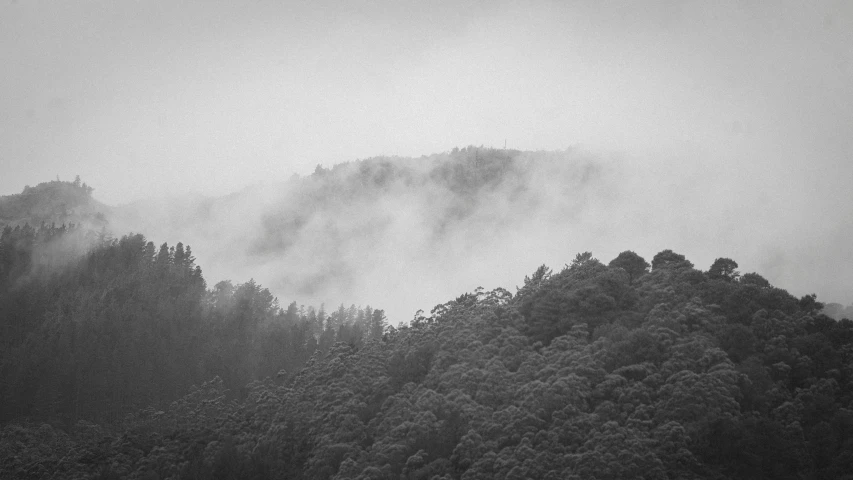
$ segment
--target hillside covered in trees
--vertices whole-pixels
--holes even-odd
[[[157,248],[140,234],[115,239],[77,227],[41,226],[38,230],[27,226],[4,229],[0,240],[0,336],[2,342],[0,400],[4,406],[0,421],[26,417],[69,426],[82,419],[112,425],[125,415],[148,406],[164,406],[187,392],[190,385],[218,376],[237,395],[249,381],[297,368],[316,351],[327,351],[334,341],[361,343],[362,337],[381,336],[385,321],[383,310],[342,306],[327,315],[324,306],[306,308],[293,303],[283,310],[269,291],[252,281],[236,285],[223,280],[209,290],[189,246],[164,244]],[[66,263],[51,263],[43,259],[66,259]]]
[[[138,234],[115,239],[66,227],[5,227],[0,240],[0,309],[2,317],[0,478],[304,478],[308,479],[737,478],[850,478],[853,464],[853,321],[827,318],[813,294],[797,299],[756,273],[739,274],[736,261],[721,257],[704,271],[670,249],[655,254],[650,263],[630,250],[605,263],[584,252],[556,273],[543,264],[514,291],[477,289],[416,315],[409,325],[387,326],[381,310],[341,306],[333,312],[290,304],[282,309],[269,291],[254,282],[207,284],[189,246],[156,246]],[[37,269],[37,260],[46,249],[79,248],[80,242],[57,242],[76,235],[86,240],[87,249],[71,262]]]
[[[34,187],[26,186],[20,194],[0,196],[0,229],[5,226],[26,225],[37,226],[41,224],[85,224],[91,227],[102,227],[106,225],[110,208],[92,198],[93,187],[89,186],[77,176],[73,182],[57,180],[38,184]]]

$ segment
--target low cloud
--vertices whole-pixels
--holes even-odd
[[[158,242],[190,244],[210,284],[226,278],[239,282],[253,278],[274,292],[282,303],[369,305],[386,309],[392,322],[408,321],[417,309],[426,310],[477,287],[513,289],[542,262],[559,269],[579,252],[590,250],[605,263],[628,248],[648,258],[667,247],[686,255],[698,268],[707,269],[716,257],[734,257],[743,272],[757,271],[777,285],[799,295],[816,291],[822,298],[827,287],[821,281],[808,284],[797,280],[818,251],[807,252],[803,247],[809,236],[790,229],[789,236],[778,236],[783,211],[762,211],[759,205],[741,205],[757,192],[749,189],[731,191],[723,175],[703,175],[694,162],[688,166],[675,158],[650,161],[625,155],[598,154],[577,150],[529,152],[471,147],[419,158],[380,157],[340,164],[328,169],[319,166],[313,175],[246,189],[223,198],[187,197],[131,204],[115,209],[112,224],[116,232],[139,231]],[[740,185],[750,185],[749,179],[738,179]]]

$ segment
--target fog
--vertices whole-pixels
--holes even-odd
[[[417,158],[374,158],[340,165],[277,184],[258,186],[221,198],[188,198],[166,202],[138,202],[115,209],[110,220],[115,231],[144,231],[153,238],[180,239],[191,245],[210,282],[229,277],[241,282],[253,277],[280,296],[280,301],[319,305],[325,302],[328,310],[343,302],[384,308],[392,322],[408,321],[417,309],[428,310],[478,286],[511,288],[545,260],[565,258],[566,247],[584,236],[585,220],[605,211],[612,197],[611,178],[621,170],[580,152],[523,152],[472,147],[456,152]]]
[[[824,298],[833,288],[809,262],[825,253],[791,248],[792,239],[801,245],[809,238],[777,213],[764,211],[764,203],[743,193],[727,201],[706,201],[725,191],[725,181],[701,183],[674,160],[663,169],[676,180],[660,181],[661,170],[645,168],[642,162],[617,155],[607,157],[579,149],[531,152],[469,147],[462,150],[415,158],[374,158],[323,168],[308,176],[251,188],[220,198],[183,197],[163,202],[137,202],[114,209],[111,221],[115,231],[143,231],[154,239],[189,242],[210,283],[227,278],[242,282],[252,278],[270,288],[283,303],[326,304],[327,310],[341,303],[383,307],[393,323],[410,320],[417,308],[425,311],[481,286],[488,290],[502,286],[512,291],[543,262],[558,271],[578,253],[588,250],[605,263],[627,248],[650,259],[658,252],[669,247],[684,255],[705,271],[718,256],[738,260],[742,273],[758,271],[776,285],[798,295],[814,291]],[[844,251],[843,239],[838,239],[835,251]]]
[[[111,206],[139,202],[113,219],[113,228],[140,230],[153,240],[190,243],[211,284],[226,277],[239,282],[252,277],[270,287],[284,302],[368,303],[388,309],[395,322],[477,286],[511,288],[543,262],[557,269],[585,249],[604,261],[629,248],[648,258],[669,247],[706,269],[718,255],[736,259],[742,272],[756,271],[795,294],[818,293],[820,299],[848,304],[853,296],[853,208],[849,192],[853,169],[853,10],[850,2],[662,2],[618,5],[604,2],[369,2],[340,5],[329,2],[258,2],[247,6],[223,2],[121,2],[110,3],[0,2],[0,58],[7,73],[0,80],[0,193],[9,194],[59,175],[66,180],[78,174],[96,189],[95,196]],[[529,190],[522,202],[512,195],[513,181],[501,182],[454,217],[440,185],[424,184],[413,192],[402,182],[352,203],[328,201],[314,211],[304,181],[287,183],[294,172],[306,179],[316,168],[381,155],[420,157],[471,144],[504,147],[514,150],[560,152],[544,171],[538,164],[519,180]],[[595,174],[576,176],[578,162],[595,163]]]

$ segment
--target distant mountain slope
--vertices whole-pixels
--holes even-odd
[[[79,176],[73,183],[59,180],[41,183],[32,188],[28,186],[19,194],[0,196],[0,227],[29,224],[35,226],[54,223],[59,224],[69,223],[82,224],[92,227],[99,228],[107,224],[106,216],[110,208],[91,197],[93,188],[80,183]]]
[[[330,168],[319,167],[310,175],[268,185],[251,187],[224,197],[211,198],[186,195],[176,199],[158,199],[116,207],[111,222],[116,233],[141,232],[160,241],[183,241],[196,246],[196,254],[214,278],[255,278],[283,297],[311,303],[382,302],[396,321],[407,320],[418,307],[426,308],[454,292],[481,281],[487,263],[533,251],[555,248],[549,239],[563,236],[599,209],[594,208],[612,194],[613,170],[603,161],[571,150],[552,152],[531,152],[470,146],[452,151],[414,158],[378,157],[338,164]],[[510,270],[494,267],[510,280],[535,265],[517,261]]]
[[[837,303],[827,303],[821,313],[826,315],[837,320],[848,319],[853,319],[853,304],[847,306]]]

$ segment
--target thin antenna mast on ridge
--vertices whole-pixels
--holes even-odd
[[[505,139],[504,150],[506,150],[506,144],[507,142],[505,137]]]

